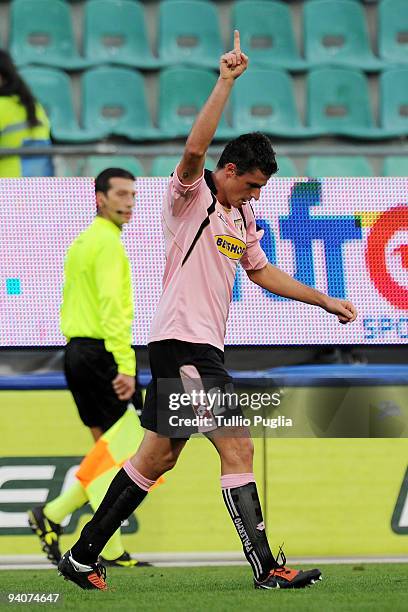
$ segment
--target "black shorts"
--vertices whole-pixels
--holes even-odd
[[[168,421],[172,416],[189,417],[193,418],[197,416],[191,405],[177,408],[172,407],[169,400],[170,394],[183,394],[187,390],[181,379],[180,369],[186,366],[193,366],[198,372],[203,388],[206,393],[215,389],[232,392],[232,379],[225,368],[224,363],[224,353],[214,346],[207,344],[191,343],[172,339],[149,343],[148,348],[152,379],[147,388],[144,406],[141,418],[142,425],[147,429],[171,438],[188,438],[194,433],[200,431],[196,425],[180,425],[174,426]]]
[[[112,382],[117,374],[117,365],[111,352],[106,351],[103,340],[88,338],[72,338],[65,347],[64,369],[68,387],[78,408],[80,418],[87,427],[98,427],[106,432],[123,415],[127,408],[128,401],[119,400],[112,386]],[[137,409],[142,407],[140,389],[138,388],[132,401]]]

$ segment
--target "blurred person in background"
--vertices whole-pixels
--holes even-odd
[[[0,149],[15,148],[25,147],[46,146],[51,144],[50,135],[50,127],[48,118],[43,107],[35,98],[27,85],[19,74],[10,54],[4,50],[0,50]],[[29,177],[50,176],[54,175],[52,160],[50,156],[20,156],[14,155],[12,156],[0,156],[0,177],[4,178],[19,177]]]

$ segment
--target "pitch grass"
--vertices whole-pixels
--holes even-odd
[[[0,570],[1,611],[9,609],[36,610],[47,608],[57,610],[95,611],[188,612],[249,611],[258,612],[275,610],[281,612],[375,612],[406,612],[408,608],[408,566],[401,564],[368,564],[364,565],[335,565],[321,566],[323,580],[312,587],[302,590],[287,590],[265,591],[253,589],[250,570],[245,567],[233,567],[108,569],[109,592],[84,591],[58,577],[56,571],[50,570]],[[62,601],[58,605],[46,604],[27,604],[11,605],[6,603],[5,593],[34,592],[45,593],[60,593]]]

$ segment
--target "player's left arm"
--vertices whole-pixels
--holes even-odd
[[[329,313],[336,315],[341,323],[349,323],[355,320],[357,316],[357,312],[353,304],[349,301],[337,298],[330,297],[323,293],[298,281],[283,271],[269,263],[260,269],[254,270],[247,270],[247,274],[251,281],[274,294],[313,305],[319,306]]]

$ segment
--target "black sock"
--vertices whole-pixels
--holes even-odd
[[[242,486],[234,488],[223,488],[222,492],[225,504],[232,519],[243,546],[244,553],[253,570],[255,578],[260,581],[266,578],[272,568],[276,566],[276,562],[271,552],[266,535],[261,508],[256,486],[255,482],[251,482]]]
[[[127,474],[122,468],[113,479],[105,496],[90,522],[85,525],[77,542],[71,549],[72,557],[80,563],[88,565],[96,562],[99,555],[108,541],[121,524],[140,504],[147,495],[147,491],[141,489]]]

